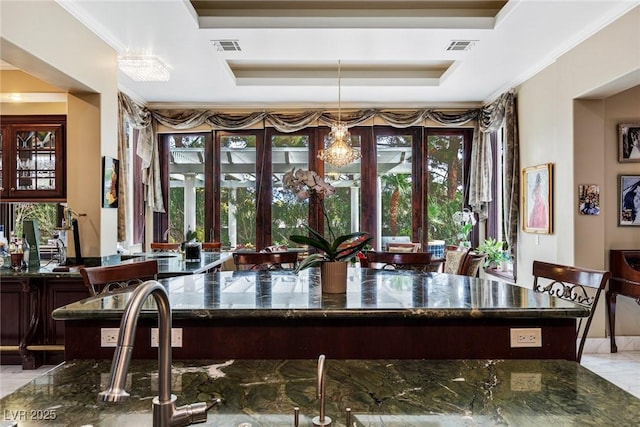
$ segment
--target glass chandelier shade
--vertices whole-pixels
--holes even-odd
[[[137,55],[129,54],[127,55],[119,56],[118,63],[120,70],[136,81],[168,81],[170,77],[169,69],[166,66],[158,57],[151,55]]]
[[[343,167],[361,158],[361,153],[359,149],[352,147],[351,142],[351,137],[347,125],[341,122],[341,97],[340,74],[340,61],[338,61],[338,121],[331,126],[331,130],[328,137],[328,142],[329,146],[324,150],[320,150],[317,157],[322,160],[336,167]]]

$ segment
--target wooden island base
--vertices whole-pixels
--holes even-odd
[[[575,318],[519,319],[323,319],[234,319],[173,320],[173,328],[182,328],[182,348],[173,348],[173,358],[182,360],[197,359],[304,359],[317,358],[321,353],[332,359],[557,359],[576,360]],[[112,320],[66,321],[65,348],[65,360],[112,358],[114,348],[100,347],[100,328],[118,328],[119,322]],[[141,359],[157,359],[157,349],[150,346],[150,329],[158,324],[153,319],[139,319],[133,357]],[[510,344],[510,328],[542,328],[542,347],[530,348],[512,348]]]

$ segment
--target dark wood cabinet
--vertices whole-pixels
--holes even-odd
[[[0,117],[1,128],[0,133],[1,142],[0,147],[0,196],[3,201],[38,200],[45,201],[63,201],[66,197],[66,161],[65,157],[66,137],[66,116],[55,115],[53,116],[4,116]]]
[[[606,294],[607,302],[607,310],[609,322],[609,328],[611,352],[616,354],[617,348],[615,340],[616,305],[617,295],[633,298],[640,306],[640,250],[610,250],[610,266],[611,276]]]
[[[65,325],[63,321],[53,320],[52,315],[53,310],[67,304],[87,298],[89,293],[81,278],[77,277],[1,277],[0,282],[0,319],[2,327],[0,337],[0,364],[21,364],[24,369],[33,369],[43,364],[56,364],[64,361]]]

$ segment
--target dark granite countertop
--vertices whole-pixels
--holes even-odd
[[[461,360],[449,361],[383,360],[365,361],[327,359],[326,364],[326,414],[334,420],[334,426],[345,426],[345,408],[351,408],[356,426],[410,427],[415,426],[636,426],[640,417],[640,400],[576,363],[567,361],[493,360]],[[207,426],[293,426],[293,407],[300,407],[300,426],[311,426],[310,420],[320,412],[316,394],[316,360],[237,360],[222,361],[173,362],[172,392],[178,396],[178,405],[221,398],[222,402],[209,412]],[[126,390],[132,395],[127,402],[120,404],[97,403],[97,394],[108,380],[110,361],[83,360],[67,362],[31,382],[0,401],[3,422],[18,420],[20,427],[37,426],[151,426],[151,398],[157,394],[157,361],[132,361]]]
[[[123,263],[137,262],[151,259],[155,259],[158,263],[159,277],[167,277],[179,275],[185,275],[202,273],[222,264],[226,260],[232,257],[231,253],[203,252],[200,262],[186,262],[179,253],[168,253],[141,253],[129,255],[115,255],[107,256],[96,260],[90,265],[112,265]],[[16,271],[6,268],[0,268],[0,278],[50,278],[81,277],[77,266],[69,266],[69,271],[53,271],[59,265],[55,263],[45,263],[38,269],[32,268],[28,270]]]
[[[292,271],[230,271],[175,277],[161,280],[168,290],[174,319],[259,318],[328,318],[374,316],[378,317],[431,318],[518,318],[587,317],[589,310],[576,304],[535,292],[527,288],[504,282],[448,274],[349,268],[347,294],[321,294],[319,269],[313,268],[296,273]],[[92,319],[120,319],[129,296],[127,291],[90,298],[58,308],[52,313],[55,320]],[[157,317],[154,300],[150,297],[145,304],[141,317]]]

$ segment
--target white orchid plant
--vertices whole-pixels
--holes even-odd
[[[283,176],[283,187],[295,194],[298,200],[302,201],[316,196],[322,208],[329,236],[329,239],[307,226],[311,236],[297,235],[291,235],[290,240],[296,243],[310,246],[320,251],[310,255],[299,264],[298,270],[319,265],[324,262],[347,261],[356,256],[372,239],[367,232],[356,232],[335,237],[329,219],[323,199],[334,194],[336,189],[314,171],[298,169],[294,168]]]

